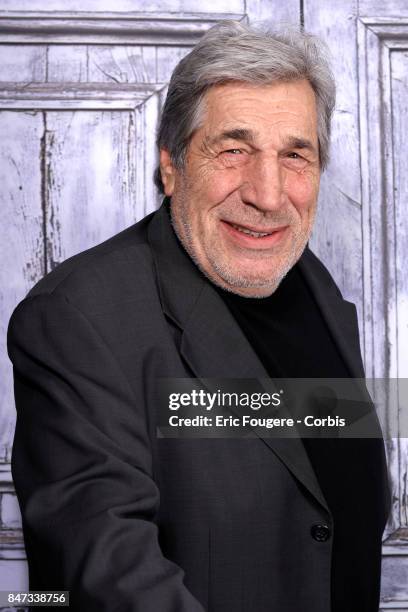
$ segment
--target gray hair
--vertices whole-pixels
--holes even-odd
[[[233,81],[264,85],[279,81],[287,82],[307,79],[314,91],[316,98],[320,166],[323,170],[328,164],[331,124],[331,119],[335,103],[335,84],[327,58],[327,48],[321,40],[314,36],[292,28],[278,33],[253,28],[236,21],[226,20],[214,25],[201,39],[191,52],[180,61],[172,75],[158,130],[157,146],[167,150],[175,167],[183,169],[188,145],[193,134],[200,126],[203,116],[203,100],[206,92],[211,86]],[[159,167],[155,173],[155,183],[162,193],[163,189]]]

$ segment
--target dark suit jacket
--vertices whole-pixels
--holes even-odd
[[[9,354],[14,365],[17,423],[11,468],[22,512],[31,588],[71,590],[71,610],[86,612],[278,612],[330,612],[331,539],[319,543],[311,537],[311,525],[331,522],[331,515],[301,441],[276,439],[157,439],[155,390],[159,377],[207,377],[244,378],[267,377],[266,372],[213,286],[204,278],[180,246],[172,230],[164,208],[101,245],[68,260],[37,284],[13,314],[9,334]],[[343,300],[328,272],[308,249],[301,258],[300,268],[352,373],[363,378],[355,306]]]

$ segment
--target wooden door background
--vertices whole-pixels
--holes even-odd
[[[34,283],[63,259],[99,242],[154,210],[159,201],[151,179],[157,159],[154,143],[157,118],[166,92],[166,84],[175,65],[208,28],[223,17],[253,22],[301,24],[324,39],[331,50],[338,91],[333,130],[332,161],[322,180],[318,217],[311,245],[330,269],[346,297],[357,304],[367,377],[408,379],[408,216],[405,209],[408,195],[408,0],[185,0],[0,0],[0,206],[2,227],[0,251],[0,590],[25,588],[27,579],[19,513],[11,479],[9,462],[15,417],[11,368],[5,353],[5,332],[11,311]],[[402,430],[386,445],[393,485],[393,509],[384,542],[382,593],[382,610],[408,610],[408,446]],[[408,407],[398,402],[398,392],[381,416],[385,424]]]

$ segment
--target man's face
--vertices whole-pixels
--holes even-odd
[[[166,150],[161,151],[161,167],[166,196],[171,196],[171,208],[173,223],[180,240],[192,258],[207,277],[222,288],[244,296],[262,297],[272,294],[282,279],[302,254],[310,235],[315,213],[320,178],[315,95],[309,83],[303,80],[286,83],[279,82],[266,86],[255,86],[244,83],[229,83],[215,86],[208,90],[204,100],[204,116],[200,128],[193,134],[187,150],[185,166],[182,170],[175,169]]]

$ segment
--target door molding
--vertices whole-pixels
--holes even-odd
[[[393,90],[392,67],[393,54],[408,51],[408,19],[367,17],[357,19],[359,86],[360,150],[362,186],[362,215],[364,294],[364,326],[363,330],[366,373],[368,378],[381,379],[383,383],[375,386],[381,390],[376,400],[382,408],[380,415],[384,432],[392,432],[387,442],[387,451],[392,490],[392,509],[384,543],[382,609],[408,608],[408,512],[406,492],[408,481],[408,445],[407,432],[403,429],[400,411],[408,408],[402,389],[407,372],[403,359],[402,341],[398,333],[408,322],[408,318],[402,309],[403,301],[399,293],[402,258],[401,245],[398,238],[398,206],[393,125]]]
[[[183,13],[179,14],[167,13],[124,13],[102,12],[91,13],[83,12],[28,12],[0,12],[0,43],[24,44],[28,43],[71,44],[154,45],[191,46],[197,43],[203,34],[216,23],[222,19],[234,19],[240,21],[246,18],[244,14],[194,13]]]

